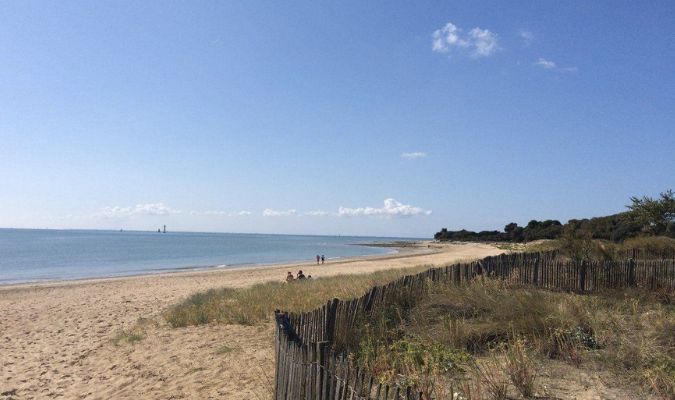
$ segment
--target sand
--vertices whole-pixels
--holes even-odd
[[[426,243],[418,248],[402,248],[400,254],[342,260],[319,266],[310,263],[131,277],[9,286],[0,287],[0,399],[62,398],[67,399],[177,399],[182,398],[269,399],[273,380],[273,323],[256,326],[214,325],[174,329],[167,327],[159,315],[162,310],[195,292],[218,287],[243,287],[261,282],[284,279],[286,271],[302,269],[315,277],[349,273],[362,273],[391,268],[401,268],[423,264],[441,265],[460,260],[480,258],[500,253],[500,249],[484,244],[451,244],[437,245]],[[119,340],[140,324],[142,328],[142,339],[137,341]]]

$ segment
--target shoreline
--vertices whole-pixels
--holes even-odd
[[[326,235],[254,234],[196,232],[175,232],[159,235],[148,232],[121,232],[106,230],[78,230],[12,229],[0,228],[0,252],[7,249],[7,256],[0,260],[0,286],[17,285],[162,274],[168,272],[179,272],[225,268],[257,267],[278,264],[297,264],[313,260],[315,254],[326,254],[330,256],[329,260],[391,253],[390,249],[381,248],[378,244],[421,240],[410,238]]]
[[[142,278],[181,276],[187,277],[208,274],[254,270],[264,270],[280,268],[326,266],[338,263],[345,264],[362,261],[377,261],[428,254],[433,254],[441,251],[432,247],[421,247],[422,242],[426,245],[427,241],[417,241],[421,246],[400,246],[387,245],[371,247],[388,247],[396,250],[386,253],[344,257],[329,258],[327,263],[318,265],[313,261],[297,261],[273,263],[255,263],[224,265],[218,265],[199,267],[191,267],[173,268],[156,272],[144,272],[136,274],[113,276],[90,277],[67,279],[50,279],[35,281],[8,283],[0,283],[0,292],[15,289],[32,289],[46,287],[59,287],[71,285],[81,285],[120,281]],[[367,244],[354,244],[354,246],[371,246]]]
[[[297,272],[298,268],[318,279],[337,275],[369,273],[387,269],[400,269],[423,265],[444,265],[498,254],[504,251],[485,244],[432,244],[423,241],[418,247],[402,249],[400,253],[347,258],[316,266],[314,262],[177,272],[136,276],[0,286],[0,351],[0,394],[10,393],[12,399],[47,398],[115,399],[218,398],[228,399],[267,398],[268,372],[274,370],[273,321],[255,325],[212,324],[171,329],[162,316],[163,311],[193,294],[213,289],[248,287],[272,281],[283,282],[287,271]]]

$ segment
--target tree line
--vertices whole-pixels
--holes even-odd
[[[571,219],[565,225],[557,220],[546,220],[542,221],[532,220],[525,226],[520,226],[514,222],[507,224],[502,232],[497,230],[476,232],[463,229],[458,231],[450,231],[445,228],[435,234],[434,239],[444,241],[474,241],[525,242],[542,239],[557,239],[567,235],[582,236],[594,239],[602,239],[618,242],[629,238],[646,235],[675,237],[675,195],[673,190],[666,190],[657,198],[652,198],[647,196],[630,198],[631,204],[627,206],[627,211],[607,216],[585,219]]]

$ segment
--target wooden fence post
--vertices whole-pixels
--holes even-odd
[[[581,267],[579,271],[579,287],[581,292],[585,292],[586,275],[587,261],[585,260],[581,262]]]
[[[407,275],[385,285],[374,287],[363,296],[345,301],[334,299],[314,310],[303,313],[285,313],[275,310],[275,376],[274,391],[276,400],[304,399],[309,400],[390,400],[390,395],[399,400],[419,399],[422,395],[415,387],[380,384],[374,387],[373,377],[344,358],[354,341],[356,325],[371,314],[373,309],[387,308],[393,301],[412,306],[417,298],[423,295],[432,282],[443,281],[456,284],[470,284],[472,279],[479,275],[508,282],[568,291],[591,292],[606,288],[637,287],[638,283],[649,288],[664,287],[675,290],[675,260],[656,260],[642,259],[639,264],[632,258],[623,262],[604,261],[590,263],[586,261],[579,263],[557,260],[554,253],[516,254],[487,257],[477,262],[457,264],[443,268],[433,268],[414,275]],[[637,250],[631,253],[637,257]]]
[[[636,287],[637,285],[635,274],[635,260],[632,258],[629,259],[628,274],[628,282],[630,287]]]

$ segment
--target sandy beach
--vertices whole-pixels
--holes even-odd
[[[503,251],[486,244],[433,244],[425,242],[414,248],[401,248],[399,254],[341,260],[318,266],[312,263],[263,266],[226,270],[211,270],[119,278],[0,286],[0,399],[38,399],[42,398],[93,399],[145,398],[152,399],[209,398],[232,399],[269,399],[273,376],[273,323],[255,326],[229,325],[212,325],[174,329],[167,327],[159,315],[162,310],[195,292],[220,287],[243,287],[270,280],[283,280],[286,271],[302,269],[317,278],[339,274],[363,273],[392,268],[402,268],[424,264],[439,265],[497,254]],[[143,327],[143,339],[131,343],[115,339],[140,323]]]

